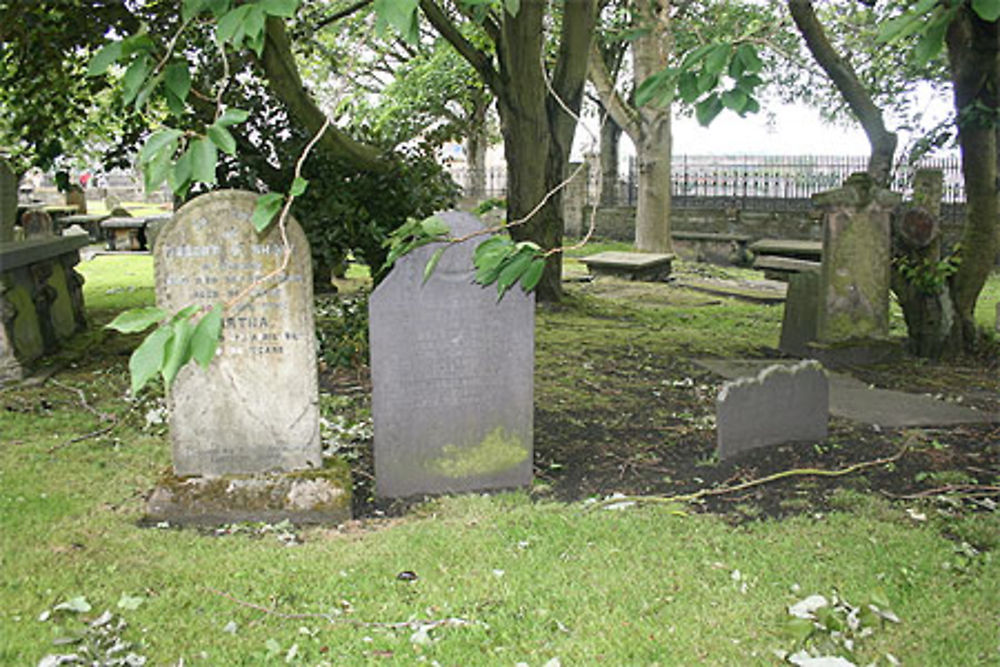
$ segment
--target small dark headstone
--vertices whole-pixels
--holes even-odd
[[[721,461],[742,452],[764,446],[799,441],[814,441],[826,439],[828,433],[829,395],[828,379],[821,365],[813,360],[806,360],[792,366],[777,365],[766,368],[754,377],[742,378],[725,384],[717,399],[717,451]]]
[[[819,272],[809,271],[791,274],[789,278],[783,315],[779,349],[786,354],[800,356],[806,353],[808,343],[816,340],[819,311]]]
[[[435,248],[429,245],[401,258],[370,298],[370,327],[376,484],[377,495],[391,497],[524,486],[532,480],[532,461],[534,298],[515,286],[498,303],[496,287],[481,287],[473,282],[472,253],[482,236],[447,249],[432,276],[424,282],[424,268]],[[463,236],[483,229],[481,222],[471,214],[450,212],[438,215],[449,225],[453,236]]]

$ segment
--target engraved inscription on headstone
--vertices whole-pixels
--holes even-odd
[[[423,270],[435,248],[429,245],[401,258],[370,298],[370,329],[375,449],[376,493],[381,496],[393,497],[529,485],[532,475],[533,431],[534,298],[515,286],[499,303],[495,286],[485,287],[473,283],[472,253],[481,236],[447,249],[431,278],[424,283]],[[449,212],[438,215],[449,224],[453,236],[462,236],[483,229],[480,220],[467,213]]]
[[[170,426],[176,475],[215,475],[298,470],[321,465],[310,250],[299,224],[289,218],[288,235],[293,252],[286,273],[256,289],[256,296],[224,315],[222,338],[217,355],[207,370],[190,364],[178,374],[170,393]],[[227,301],[283,263],[283,243],[276,225],[265,235],[256,234],[249,222],[257,196],[249,192],[224,191],[206,194],[186,204],[162,230],[154,252],[158,306],[172,312],[192,304],[209,305]]]
[[[17,178],[5,160],[0,159],[0,242],[9,242],[14,240],[13,228],[16,222],[17,210]]]

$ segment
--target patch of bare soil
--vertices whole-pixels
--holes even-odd
[[[832,418],[828,440],[760,448],[721,463],[715,459],[714,401],[723,380],[685,360],[630,347],[611,355],[607,349],[588,363],[586,381],[580,383],[572,400],[562,404],[541,392],[535,410],[535,483],[532,493],[538,498],[572,502],[614,494],[672,496],[713,489],[695,505],[703,511],[721,514],[733,522],[830,510],[830,498],[841,488],[874,493],[892,499],[910,499],[957,492],[986,508],[1000,496],[1000,424],[932,429],[889,430]],[[921,374],[905,364],[889,368],[855,371],[860,378],[878,386],[940,395],[985,409],[1000,409],[995,370],[988,365],[923,367]],[[355,516],[359,518],[400,514],[420,499],[389,501],[373,499],[373,464],[370,441],[359,448],[352,462],[355,484]],[[717,491],[794,469],[840,470],[857,464],[899,456],[895,460],[842,476],[794,475],[730,493]],[[359,401],[367,401],[370,389],[364,374],[325,373],[321,382],[325,391],[354,394]]]

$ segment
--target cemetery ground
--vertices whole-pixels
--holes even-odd
[[[771,447],[721,463],[714,459],[714,399],[723,380],[693,363],[698,358],[775,358],[782,308],[669,285],[609,281],[569,283],[565,303],[538,311],[536,342],[535,482],[530,490],[391,503],[371,499],[369,388],[357,326],[364,324],[363,277],[352,272],[338,295],[318,296],[324,446],[352,462],[356,519],[336,528],[244,524],[209,531],[142,524],[143,499],[170,464],[161,390],[128,401],[127,359],[138,340],[100,329],[121,309],[153,302],[151,258],[102,256],[80,265],[92,328],[33,382],[0,391],[0,664],[35,664],[45,656],[111,649],[118,638],[151,664],[427,664],[460,665],[781,664],[774,651],[793,652],[805,644],[844,654],[850,638],[857,663],[955,665],[1000,663],[1000,518],[994,508],[1000,479],[1000,426],[882,430],[833,417],[826,442]],[[955,365],[908,361],[854,373],[873,385],[935,395],[988,411],[1000,408],[1000,370],[996,351]],[[827,629],[789,615],[788,607],[816,594],[879,608],[884,617],[861,614],[863,628],[852,628],[842,615],[818,613]],[[589,503],[616,493],[662,498],[741,485],[740,490],[703,496],[693,502]],[[770,474],[806,468],[834,470],[881,459],[892,460],[843,476],[794,475],[755,485]],[[683,263],[674,273],[746,280],[758,274]],[[980,322],[992,325],[1000,278],[994,275],[981,301]]]

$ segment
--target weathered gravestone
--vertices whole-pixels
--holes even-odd
[[[792,366],[776,365],[764,369],[757,376],[743,378],[724,384],[717,399],[717,452],[721,461],[742,452],[760,447],[788,442],[824,440],[828,435],[829,387],[825,371],[816,360],[805,360]]]
[[[890,216],[893,208],[901,199],[899,195],[878,187],[867,173],[857,173],[850,176],[840,189],[813,195],[812,201],[823,210],[823,247],[817,328],[817,339],[823,343],[836,343],[860,339],[884,339],[888,337],[891,257]]]
[[[474,284],[472,254],[480,236],[447,249],[430,278],[424,282],[424,268],[435,248],[428,245],[398,260],[388,277],[374,290],[370,300],[371,367],[373,387],[374,451],[377,495],[388,497],[402,497],[424,493],[443,493],[529,485],[532,478],[533,423],[534,298],[515,286],[498,302],[496,288]],[[448,224],[454,237],[483,230],[480,220],[467,213],[449,212],[438,215]]]
[[[5,160],[0,159],[0,242],[9,242],[14,240],[14,233],[13,229],[16,222],[17,212],[17,178]]]
[[[49,213],[41,209],[30,209],[23,213],[21,219],[21,225],[24,231],[24,237],[27,239],[49,238],[55,236],[53,222]]]
[[[297,222],[288,219],[288,236],[292,251],[286,273],[255,288],[255,297],[224,314],[222,338],[215,358],[206,370],[191,364],[181,370],[169,392],[169,421],[176,478],[162,482],[149,502],[149,513],[155,518],[187,522],[291,519],[305,521],[341,520],[349,515],[350,485],[346,469],[323,470],[320,438],[310,253],[306,239]],[[192,304],[209,305],[228,300],[282,265],[283,243],[276,224],[264,235],[257,235],[249,221],[258,196],[248,192],[222,191],[200,196],[180,209],[162,231],[154,254],[158,305],[171,313]],[[200,476],[202,481],[178,480],[188,476]]]

